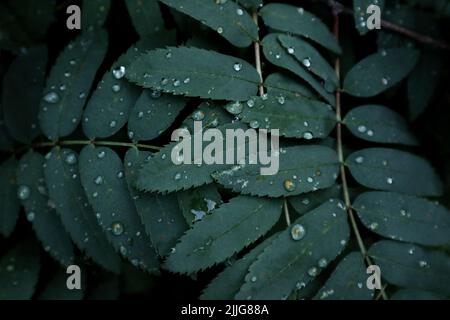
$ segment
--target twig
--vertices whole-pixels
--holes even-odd
[[[443,41],[437,40],[429,36],[423,35],[399,25],[385,20],[381,20],[381,24],[382,28],[401,34],[414,40],[421,43],[430,45],[446,50],[450,50],[450,44]],[[342,12],[349,15],[354,15],[354,11],[351,9],[346,7],[337,1],[329,0],[328,3],[332,8],[336,12]]]
[[[264,95],[263,79],[262,75],[261,58],[260,49],[259,38],[258,41],[255,41],[254,44],[255,59],[256,69],[260,77],[260,83],[258,87],[259,89],[259,94],[260,96]],[[258,27],[258,13],[254,12],[252,18],[253,16],[253,20]]]
[[[367,250],[361,236],[355,217],[350,198],[345,167],[344,158],[342,136],[342,124],[341,101],[341,94],[338,89],[336,92],[336,108],[337,130],[337,150],[340,166],[340,173],[345,204],[353,232],[354,232],[358,245],[364,260],[369,265],[373,264],[367,252]],[[337,40],[339,40],[339,11],[333,8],[334,24],[334,34]],[[340,78],[340,59],[336,57],[335,64],[335,72],[339,80]],[[388,299],[382,286],[381,291],[383,299]]]

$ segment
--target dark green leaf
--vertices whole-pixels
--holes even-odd
[[[161,135],[165,130],[171,126],[173,122],[186,104],[186,98],[167,94],[162,94],[156,90],[151,90],[147,89],[142,91],[142,92],[131,111],[128,124],[129,137],[136,141],[147,140],[151,140]]]
[[[273,73],[268,76],[264,82],[264,87],[267,87],[267,94],[289,97],[294,98],[301,97],[312,98],[316,98],[314,94],[305,86],[291,77],[281,73]]]
[[[409,130],[406,121],[397,113],[381,105],[366,105],[352,109],[346,116],[343,121],[349,130],[356,136],[362,139],[374,142],[411,145],[417,145],[417,141],[413,134]]]
[[[341,198],[342,191],[342,187],[339,185],[335,185],[330,188],[309,193],[302,195],[287,198],[289,202],[298,214],[302,215],[318,207],[326,201],[331,198]]]
[[[268,61],[277,66],[287,69],[304,80],[328,102],[333,105],[335,104],[335,98],[333,94],[327,91],[324,84],[323,84],[317,79],[301,64],[281,45],[278,39],[279,34],[274,33],[266,36],[262,42],[263,51],[264,55]]]
[[[336,39],[325,24],[317,17],[311,13],[306,11],[302,8],[280,3],[271,3],[263,7],[260,12],[265,24],[270,27],[279,30],[298,35],[316,42],[335,53],[340,53],[341,49]]]
[[[245,10],[241,9],[239,5],[232,1],[224,1],[220,2],[216,1],[192,0],[188,1],[180,0],[159,0],[163,3],[200,21],[215,31],[226,39],[232,44],[238,47],[246,47],[258,39],[258,28],[249,15]]]
[[[5,125],[3,117],[3,109],[1,103],[0,106],[0,151],[10,151],[13,149],[14,145],[13,139],[10,136]]]
[[[381,93],[397,84],[411,72],[418,61],[419,55],[418,51],[407,47],[401,48],[387,49],[371,55],[367,57],[355,65],[347,74],[344,81],[344,91],[349,94],[358,97],[370,97],[375,96]]]
[[[190,274],[212,266],[226,259],[258,239],[268,231],[277,221],[281,213],[281,201],[277,200],[261,199],[239,196],[215,210],[213,214],[208,215],[198,222],[193,225],[192,229],[188,230],[176,246],[173,253],[168,257],[165,263],[165,267],[172,272],[186,273]]]
[[[82,34],[67,46],[57,59],[55,64],[52,68],[44,92],[43,100],[41,101],[39,114],[41,129],[46,136],[51,140],[56,140],[60,137],[66,136],[72,133],[77,126],[81,118],[83,107],[98,68],[102,61],[106,51],[107,43],[107,36],[106,32],[101,30],[94,33]]]
[[[22,204],[25,209],[27,219],[32,225],[37,237],[40,241],[47,252],[63,266],[70,265],[74,259],[74,249],[71,240],[62,223],[60,217],[55,210],[56,204],[50,200],[47,194],[47,187],[44,180],[44,157],[38,153],[30,151],[21,158],[19,169],[17,173],[18,183],[22,186],[29,188],[29,196],[22,200]]]
[[[247,62],[241,59],[211,51],[201,49],[184,47],[169,47],[165,49],[159,49],[147,52],[133,62],[127,75],[128,79],[137,84],[146,88],[151,88],[171,93],[194,97],[198,97],[222,100],[245,100],[256,93],[260,78],[255,68]]]
[[[33,295],[40,271],[40,253],[35,241],[27,240],[16,245],[0,258],[0,300],[30,300]]]
[[[155,251],[146,235],[125,181],[122,162],[115,152],[109,148],[101,147],[86,146],[82,151],[79,159],[80,167],[81,181],[89,201],[97,215],[98,220],[105,231],[108,239],[117,251],[118,251],[134,265],[151,272],[156,272],[158,268],[158,263]]]
[[[63,224],[70,234],[73,240],[80,249],[85,251],[87,255],[104,268],[116,273],[120,272],[120,260],[109,243],[97,221],[95,214],[88,202],[80,181],[78,166],[77,161],[78,155],[70,149],[60,149],[56,147],[47,155],[46,159],[44,172],[50,198],[55,203],[56,209],[60,216]]]
[[[324,266],[336,258],[344,248],[349,238],[349,229],[346,212],[341,201],[331,200],[293,222],[292,226],[281,233],[264,251],[250,267],[244,283],[235,299],[280,299],[287,298],[294,289],[301,289],[314,279],[321,269],[319,265]]]
[[[384,6],[384,0],[353,0],[353,6],[355,25],[356,28],[361,35],[365,35],[366,33],[370,31],[367,26],[367,21],[369,17],[370,17],[372,13],[368,14],[366,9],[371,5],[377,5],[380,9],[382,14]]]
[[[369,300],[373,298],[374,291],[367,288],[366,284],[366,280],[368,276],[366,273],[366,268],[364,261],[360,252],[352,252],[342,259],[327,281],[315,296],[314,299],[337,300]]]
[[[156,47],[174,43],[175,41],[173,34],[165,34],[161,40],[162,34],[157,33],[148,36],[134,45],[113,64],[110,70],[105,73],[89,101],[83,114],[83,130],[87,137],[91,139],[108,137],[118,132],[126,123],[129,119],[129,115],[138,98],[142,92],[142,89],[126,81],[124,77],[132,61],[138,58],[140,54]]]
[[[134,187],[138,172],[141,167],[151,157],[151,153],[132,148],[127,151],[125,158],[125,171],[129,189],[134,200],[136,208],[147,233],[151,240],[153,245],[158,253],[163,256],[169,253],[171,248],[175,245],[176,241],[183,233],[187,228],[181,211],[178,206],[176,194],[164,195],[153,194],[137,191]]]
[[[283,148],[279,153],[279,171],[274,175],[261,175],[260,169],[265,166],[259,165],[238,165],[224,171],[218,172],[214,175],[215,179],[223,186],[241,194],[275,197],[295,195],[311,191],[327,188],[333,185],[338,174],[338,160],[336,152],[330,148],[316,145],[298,146]]]
[[[109,11],[111,4],[111,0],[83,0],[82,5],[82,16],[81,18],[82,28],[90,31],[95,28],[99,28],[103,26],[108,16]]]
[[[384,192],[369,192],[359,195],[353,205],[364,225],[376,233],[390,239],[416,243],[429,246],[436,246],[450,244],[450,211],[438,204],[424,199],[392,193]]]
[[[63,270],[58,270],[50,280],[46,284],[43,290],[38,297],[39,300],[82,300],[84,295],[85,281],[82,281],[81,289],[74,289],[72,290],[68,289],[66,282],[69,275]],[[81,270],[81,275],[84,275],[83,270]],[[81,278],[84,279],[84,277]]]
[[[20,204],[17,197],[17,193],[16,170],[18,166],[17,160],[13,157],[12,157],[2,163],[0,167],[0,234],[7,237],[13,232],[19,215]]]
[[[335,70],[330,65],[315,48],[305,41],[300,39],[300,38],[287,35],[279,35],[278,38],[282,46],[287,50],[289,54],[292,54],[295,58],[305,69],[326,82],[326,88],[332,92],[339,86],[337,76]]]
[[[125,0],[128,12],[130,16],[134,27],[138,34],[142,37],[144,37],[156,31],[161,31],[164,27],[164,21],[160,11],[159,5],[157,0]]]
[[[412,244],[401,243],[393,241],[381,241],[376,243],[370,248],[369,253],[381,270],[381,275],[387,282],[398,286],[415,289],[419,289],[439,293],[445,295],[450,295],[450,275],[448,271],[450,268],[450,258],[445,254],[441,252],[432,250],[428,250]]]
[[[244,108],[240,116],[244,122],[248,123],[253,127],[257,122],[259,129],[280,129],[279,134],[286,137],[301,138],[309,140],[315,138],[323,138],[329,135],[336,123],[336,116],[329,105],[322,102],[301,97],[294,98],[267,94],[263,97],[253,97],[243,104]]]
[[[370,148],[352,153],[345,161],[355,179],[361,184],[369,188],[397,192],[414,195],[431,196],[439,196],[442,192],[442,183],[432,167],[427,161],[413,154],[393,149],[381,148]]]
[[[210,184],[196,188],[192,190],[184,191],[177,193],[177,198],[179,207],[183,214],[187,223],[191,225],[213,211],[216,207],[220,205],[222,201],[217,189],[214,184]]]
[[[411,75],[408,79],[408,90],[409,112],[412,119],[416,118],[423,113],[431,101],[436,88],[439,82],[440,76],[444,66],[444,61],[442,55],[430,50],[424,50],[422,57],[417,66],[412,72]]]
[[[30,143],[39,134],[38,121],[39,103],[41,98],[45,77],[45,69],[47,61],[47,49],[41,46],[29,49],[27,53],[15,59],[9,68],[3,80],[3,116],[6,127],[13,138],[22,143]],[[22,91],[26,88],[26,94]]]
[[[210,282],[200,297],[200,299],[207,300],[232,300],[241,287],[245,280],[245,276],[247,273],[250,266],[264,250],[266,248],[270,245],[273,240],[278,234],[275,234],[265,240],[240,259],[234,262],[224,270]]]
[[[192,134],[194,131],[194,122],[200,120],[202,121],[203,128],[212,128],[224,125],[224,124],[231,123],[233,118],[222,106],[222,104],[217,102],[211,101],[206,101],[201,103],[195,111],[188,117],[182,123],[181,127],[188,129]]]

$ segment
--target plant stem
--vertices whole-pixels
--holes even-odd
[[[286,222],[289,227],[291,224],[289,212],[287,201],[287,200],[285,197],[283,200],[283,206]]]
[[[360,251],[367,265],[371,265],[373,264],[367,252],[367,250],[361,236],[355,217],[350,198],[345,167],[342,137],[342,123],[341,100],[341,93],[338,89],[336,92],[336,108],[337,130],[337,150],[340,168],[340,173],[345,204],[353,232],[354,232]],[[334,24],[334,35],[339,42],[339,11],[333,8]],[[335,64],[335,72],[339,80],[340,78],[340,59],[336,57]],[[384,288],[381,286],[381,294],[383,299],[387,299]]]
[[[61,140],[63,141],[57,141],[51,142],[51,141],[35,143],[28,146],[24,146],[16,150],[15,149],[15,153],[19,153],[31,148],[38,148],[60,146],[87,145],[106,146],[122,147],[126,147],[130,148],[133,147],[143,149],[160,150],[161,147],[151,145],[143,144],[131,143],[112,141],[106,141],[84,140]]]
[[[259,94],[260,96],[264,95],[263,79],[262,74],[261,59],[259,38],[258,40],[254,42],[255,61],[256,69],[260,77],[260,83],[258,87],[259,89]],[[258,28],[258,13],[254,12],[252,16],[254,21]]]
[[[399,25],[385,20],[381,20],[381,25],[383,28],[393,32],[398,33],[415,40],[420,43],[430,45],[446,50],[450,50],[450,44],[443,41],[437,40],[429,36],[423,35]],[[337,1],[331,0],[324,0],[332,7],[333,11],[342,12],[349,15],[354,15],[354,11],[351,9],[346,7]]]

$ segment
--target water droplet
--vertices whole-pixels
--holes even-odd
[[[400,212],[401,216],[406,216],[407,215],[407,211],[403,209],[401,209]]]
[[[275,56],[276,59],[280,59],[281,57],[281,56],[278,52]]]
[[[24,200],[28,199],[31,193],[31,191],[29,187],[25,185],[20,185],[17,191],[17,196],[20,200]]]
[[[172,53],[169,51],[168,53],[167,51],[166,58],[169,59],[172,57]]]
[[[383,85],[388,85],[389,80],[386,78],[382,78],[382,80],[381,80]]]
[[[233,103],[231,103],[226,105],[226,110],[232,114],[235,115],[240,114],[242,112],[243,108],[242,104],[238,101],[237,101]]]
[[[82,91],[79,95],[80,100],[81,99],[84,99],[86,96],[87,95],[83,92]]]
[[[103,159],[105,157],[106,153],[105,151],[100,151],[97,155],[97,156],[99,159]]]
[[[306,58],[302,60],[302,64],[307,68],[309,68],[311,65],[310,59],[308,58]]]
[[[119,92],[121,88],[119,84],[116,84],[112,86],[112,91],[117,93],[118,92]]]
[[[121,254],[125,256],[127,254],[127,250],[124,246],[120,246],[119,250]]]
[[[179,87],[181,84],[180,80],[176,79],[173,81],[173,86],[175,87]]]
[[[279,96],[277,99],[278,103],[281,105],[283,105],[285,102],[285,98],[283,96]]]
[[[387,55],[386,49],[385,51],[384,48],[381,52],[381,54],[383,57]]]
[[[289,192],[291,192],[295,190],[296,189],[296,185],[294,181],[290,180],[285,180],[283,183],[284,188]]]
[[[237,15],[242,16],[244,12],[243,11],[241,8],[238,8],[236,11]]]
[[[33,212],[29,212],[26,217],[28,218],[26,219],[30,222],[34,221],[35,217],[35,213]]]
[[[123,171],[119,171],[116,176],[118,177],[116,178],[122,179],[124,176],[124,172]]]
[[[257,281],[257,277],[255,276],[254,275],[251,279],[252,282],[256,282]]]
[[[365,127],[367,126],[361,125],[359,127],[358,125],[358,130],[361,134],[362,133],[366,132],[367,128]]]
[[[302,224],[295,224],[291,229],[291,235],[292,239],[297,241],[303,239],[306,233],[306,231]]]
[[[218,27],[217,30],[218,33],[221,34],[223,33],[223,28],[222,27]]]
[[[419,265],[422,269],[423,268],[429,267],[428,263],[426,261],[422,260],[420,262],[419,260]]]
[[[71,76],[71,73],[70,72],[66,72],[65,74],[64,72],[64,76],[67,78]]]
[[[238,62],[236,62],[235,64],[234,62],[233,69],[237,72],[239,72],[242,68],[242,64]]]
[[[307,182],[312,183],[314,181],[312,177],[308,177],[307,180]]]
[[[303,138],[307,140],[309,140],[313,139],[313,134],[311,132],[307,131],[303,133]]]
[[[183,81],[184,84],[188,84],[190,82],[190,78],[188,77],[189,78],[185,78]]]
[[[373,136],[374,134],[375,133],[371,130],[368,130],[367,133],[368,136]]]
[[[298,7],[300,8],[297,8],[297,12],[301,15],[305,14],[304,13],[304,9],[302,7]]]
[[[70,165],[73,165],[77,163],[77,157],[75,153],[70,153],[68,154],[67,154],[65,158],[65,162]]]
[[[254,107],[255,103],[256,102],[252,99],[249,99],[247,102],[247,106],[250,108]]]
[[[362,164],[364,162],[364,158],[361,156],[359,156],[355,158],[355,162],[358,164]]]
[[[112,120],[109,125],[111,127],[109,128],[114,128],[116,125],[117,124],[115,120]]]
[[[294,54],[295,53],[295,49],[291,47],[290,46],[287,50],[289,54]]]
[[[94,183],[97,185],[101,185],[103,182],[103,178],[102,176],[98,176],[94,179]]]
[[[138,118],[141,118],[139,119],[143,118],[144,114],[143,110],[142,112],[141,110],[138,114]]]
[[[14,265],[9,264],[11,265],[7,265],[6,269],[9,273],[10,272],[14,271],[15,268]]]
[[[111,226],[111,230],[114,235],[119,236],[123,233],[124,229],[123,225],[119,222],[114,222]]]
[[[161,86],[162,84],[163,86],[168,84],[168,79],[164,78],[162,78],[161,82]]]
[[[129,139],[131,139],[132,140],[134,136],[134,132],[132,131],[128,131],[128,135]]]
[[[309,276],[313,277],[317,276],[318,272],[318,271],[317,267],[311,267],[307,272]]]
[[[393,183],[393,178],[389,177],[386,179],[387,184],[392,185]]]
[[[376,230],[378,227],[379,226],[377,222],[374,222],[370,224],[369,227],[371,230]]]
[[[328,262],[326,258],[321,258],[318,262],[318,266],[321,268],[325,268],[328,264]]]
[[[115,79],[119,79],[123,78],[126,72],[126,68],[123,66],[119,66],[119,67],[113,70],[112,73]]]
[[[59,102],[60,100],[60,99],[59,95],[55,92],[52,91],[52,92],[47,93],[43,98],[44,101],[48,103],[54,104]]]
[[[204,119],[205,115],[205,114],[202,110],[198,110],[193,113],[192,118],[196,121],[200,121]]]
[[[174,177],[175,180],[180,180],[181,178],[181,173],[176,173]]]
[[[249,124],[251,128],[255,129],[259,128],[259,122],[256,120],[252,120]]]

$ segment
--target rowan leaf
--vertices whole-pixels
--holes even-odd
[[[16,172],[18,165],[18,163],[14,156],[3,162],[0,167],[0,234],[8,238],[14,230],[16,225],[19,214],[20,204],[17,195],[18,188],[16,178]]]
[[[360,252],[351,252],[341,260],[329,278],[313,299],[328,300],[371,300],[374,294],[374,291],[367,288],[366,283],[367,277],[366,268],[364,261]]]
[[[355,152],[348,156],[345,162],[356,181],[366,187],[375,189],[422,196],[439,196],[442,192],[442,184],[439,177],[435,172],[431,165],[424,159],[410,153],[393,149],[381,148],[370,148]]]
[[[300,63],[291,55],[285,47],[283,47],[279,41],[279,36],[283,34],[270,33],[262,41],[263,52],[266,59],[273,64],[288,70],[295,74],[304,80],[318,93],[329,103],[333,105],[335,104],[335,98],[332,92],[328,92],[325,87],[325,83],[322,83],[315,77]]]
[[[224,1],[220,2],[213,0],[192,0],[187,2],[182,0],[159,0],[163,3],[198,20],[218,33],[235,46],[240,47],[248,47],[254,41],[258,39],[258,29],[249,14],[233,1]]]
[[[146,236],[144,228],[138,216],[134,202],[128,190],[127,182],[125,181],[123,164],[117,154],[109,148],[101,147],[85,146],[80,154],[79,161],[79,167],[82,184],[91,205],[96,213],[99,222],[105,232],[108,239],[115,249],[118,251],[135,266],[154,273],[158,271],[158,262],[154,248],[152,247],[150,239]]]
[[[287,75],[280,73],[272,73],[264,80],[264,85],[267,89],[268,94],[288,97],[295,98],[299,97],[312,98],[317,98],[312,91],[308,88],[295,79]]]
[[[335,185],[329,188],[317,191],[287,198],[289,203],[300,216],[320,206],[329,199],[334,198],[342,198],[342,187],[339,185]]]
[[[450,211],[443,206],[427,200],[416,197],[387,192],[367,192],[358,196],[353,205],[359,216],[363,224],[372,231],[382,236],[396,240],[411,242],[428,246],[437,246],[450,244]]]
[[[152,153],[133,149],[129,149],[125,156],[125,171],[129,189],[132,196],[138,213],[144,226],[146,231],[150,238],[154,247],[160,256],[166,256],[187,228],[186,222],[185,222],[181,211],[178,206],[177,198],[175,194],[165,195],[151,194],[138,191],[134,187],[139,169],[150,159]]]
[[[450,265],[450,258],[442,252],[423,248],[416,245],[385,240],[375,243],[369,250],[369,254],[382,271],[382,276],[387,282],[401,287],[413,289],[419,289],[433,292],[447,296],[450,295],[450,276],[448,272]]]
[[[74,248],[70,236],[66,231],[61,221],[61,217],[55,212],[55,203],[49,199],[47,186],[45,182],[44,171],[43,167],[45,163],[44,157],[38,153],[30,151],[20,158],[20,163],[17,172],[17,181],[20,186],[22,193],[28,189],[29,196],[22,196],[21,202],[25,210],[27,220],[31,223],[37,237],[42,244],[43,248],[57,261],[63,266],[67,266],[74,262]]]
[[[4,124],[12,137],[16,140],[22,143],[29,143],[39,135],[38,118],[38,106],[40,101],[45,79],[45,71],[47,60],[47,48],[42,46],[29,49],[27,53],[15,59],[9,68],[3,79],[3,86],[2,97]],[[27,87],[27,94],[23,94],[23,87]]]
[[[70,234],[75,244],[97,263],[107,270],[117,273],[120,273],[120,260],[118,256],[110,245],[97,220],[93,209],[89,204],[81,183],[78,163],[78,155],[73,151],[69,149],[62,149],[55,147],[46,157],[44,173],[50,199],[55,203],[56,210],[59,214],[63,224]]]
[[[283,148],[279,153],[279,170],[273,175],[261,175],[261,169],[270,165],[238,165],[234,166],[230,169],[216,172],[214,175],[215,180],[224,187],[243,194],[274,197],[290,196],[331,187],[334,184],[338,174],[338,161],[336,152],[330,148],[316,145],[311,145],[307,146],[298,146]],[[270,166],[274,166],[273,159]]]
[[[346,213],[342,202],[330,198],[330,200],[314,210],[306,214],[293,222],[292,226],[281,232],[250,267],[243,286],[235,297],[237,299],[286,299],[293,290],[305,287],[321,272],[322,266],[324,267],[338,256],[344,248],[349,238],[349,228]]]
[[[164,21],[160,9],[159,5],[157,0],[148,0],[144,1],[140,0],[125,0],[125,3],[132,22],[135,29],[140,36],[144,37],[154,32],[162,30],[164,27]]]
[[[266,233],[277,221],[281,213],[281,201],[277,200],[261,199],[239,196],[215,210],[213,214],[208,215],[198,222],[193,225],[192,229],[188,230],[176,246],[173,253],[169,255],[164,265],[166,269],[175,272],[190,274],[205,269],[223,261],[230,256],[246,247]]]
[[[37,284],[41,265],[40,264],[40,254],[39,249],[35,242],[30,239],[24,241],[17,244],[6,252],[0,259],[0,300],[29,300],[34,293],[36,284]]]
[[[244,105],[243,111],[239,115],[244,122],[248,123],[253,127],[257,126],[261,129],[278,129],[281,136],[296,138],[302,138],[308,140],[315,138],[325,138],[333,130],[336,123],[336,116],[328,104],[315,100],[299,97],[294,98],[267,94],[265,97],[251,97]]]
[[[345,77],[343,88],[345,92],[353,96],[360,97],[370,97],[375,96],[383,92],[397,84],[407,76],[413,69],[418,61],[419,55],[419,51],[406,47],[401,48],[395,48],[382,50],[365,58],[352,67]]]
[[[61,137],[69,135],[75,130],[81,118],[83,107],[98,68],[101,63],[106,52],[107,42],[107,36],[106,32],[101,30],[96,32],[82,34],[69,44],[59,56],[51,70],[46,85],[43,98],[40,105],[39,118],[42,132],[51,140],[56,140]]]
[[[207,50],[185,47],[169,47],[165,49],[157,49],[143,54],[132,63],[126,76],[130,81],[146,88],[151,88],[165,92],[181,95],[219,100],[244,100],[256,93],[260,78],[255,68],[242,59]]]
[[[397,144],[414,145],[418,144],[417,140],[408,128],[406,121],[397,113],[384,106],[378,105],[365,105],[352,109],[345,117],[343,122],[352,133],[355,136],[365,140],[375,142]]]
[[[266,5],[260,10],[260,14],[265,24],[274,29],[301,36],[305,38],[313,41],[330,50],[335,53],[340,54],[341,50],[337,40],[329,30],[327,26],[316,16],[300,7],[278,3],[271,3]]]

